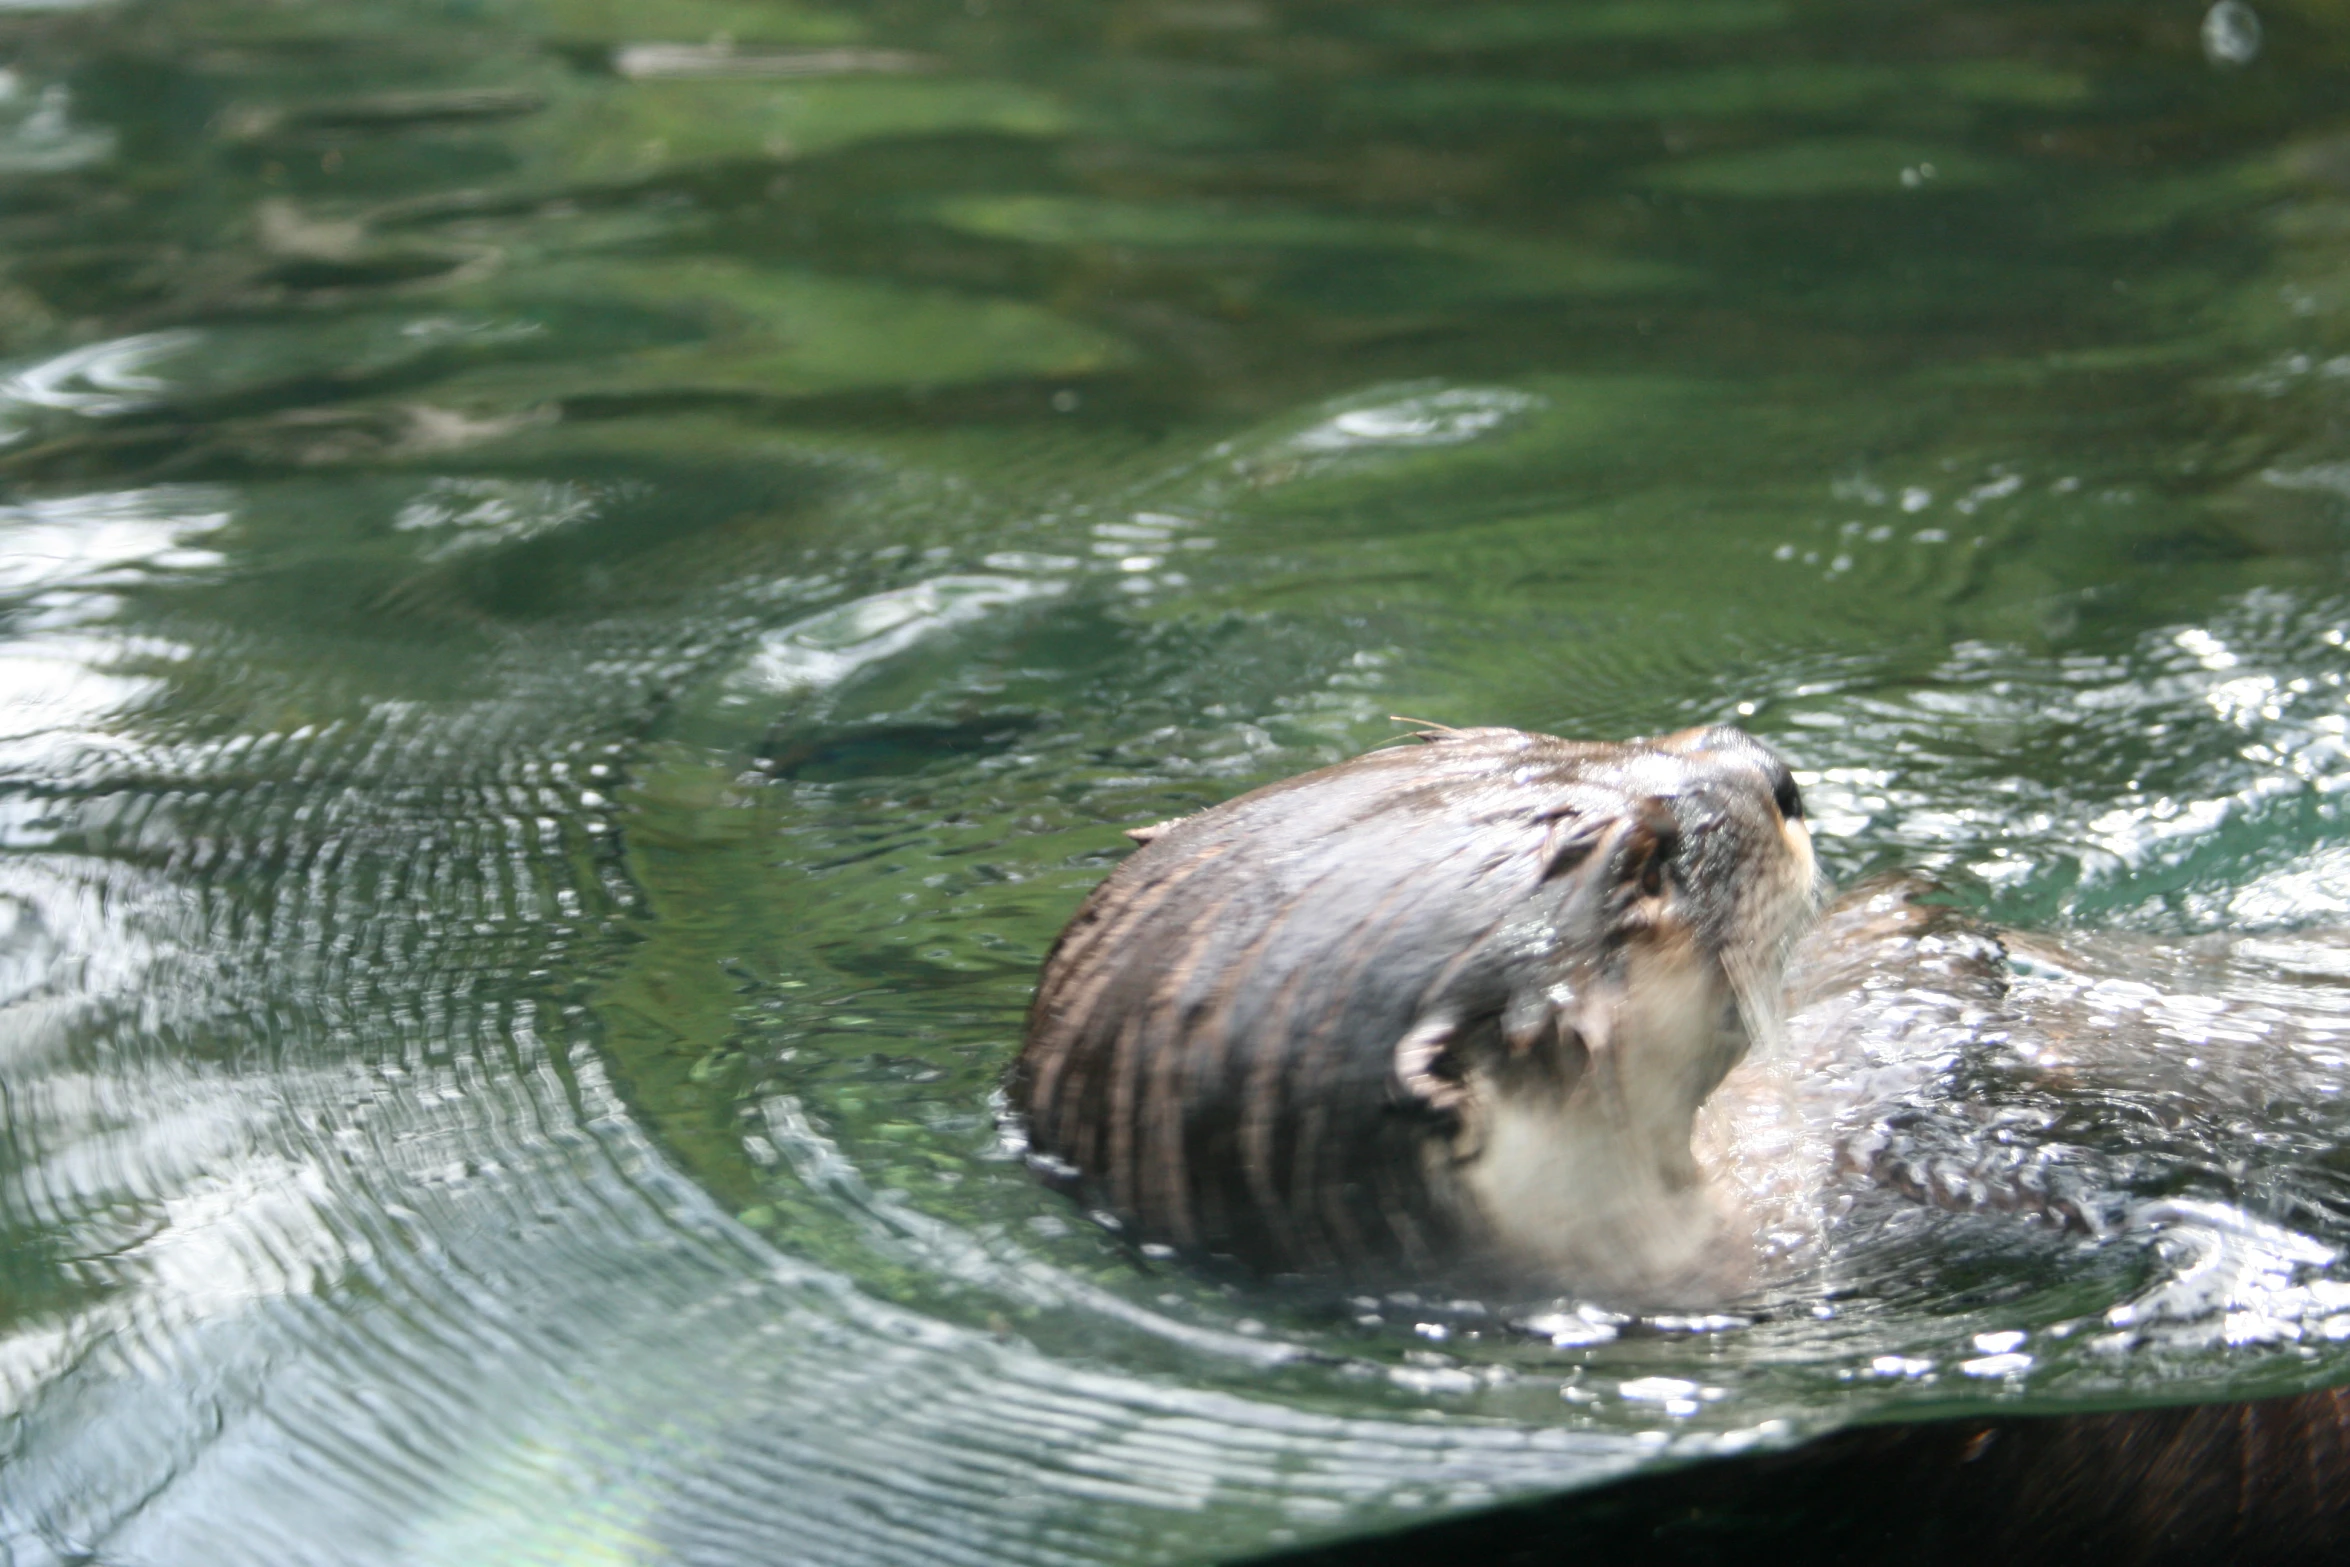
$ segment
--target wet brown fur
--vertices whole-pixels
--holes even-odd
[[[1236,1259],[1257,1272],[1369,1277],[1489,1264],[1491,1237],[1452,1171],[1476,1152],[1466,1077],[1573,1093],[1610,1042],[1603,1001],[1635,950],[1698,963],[1741,936],[1757,831],[1784,829],[1771,799],[1793,797],[1783,764],[1752,739],[1727,728],[1612,745],[1492,729],[1450,730],[1270,786],[1202,813],[1131,832],[1141,846],[1080,908],[1048,957],[1009,1089],[1039,1158],[1147,1238]],[[1399,1076],[1396,1047],[1418,1027],[1417,1071]],[[1700,1065],[1700,1099],[1736,1057]]]

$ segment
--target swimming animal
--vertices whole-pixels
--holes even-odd
[[[1751,736],[1721,726],[1609,745],[1499,729],[1439,731],[1133,834],[1145,844],[1089,897],[1049,955],[1010,1087],[1039,1165],[1134,1232],[1266,1274],[1519,1288],[1645,1305],[1690,1304],[1738,1291],[1777,1241],[1798,1248],[1834,1173],[1950,1210],[1996,1209],[2087,1234],[2215,1225],[2280,1236],[2218,1204],[2141,1195],[2079,1145],[2048,1161],[2029,1139],[1979,1135],[2021,1093],[2157,1104],[2191,1141],[2198,1114],[2271,1118],[2278,1104],[2329,1104],[2340,1085],[2339,977],[2350,970],[2350,936],[2324,931],[2163,941],[2120,934],[2027,936],[1983,926],[1914,875],[1864,881],[1823,910],[1799,790],[1782,760]],[[1820,1560],[2065,1561],[2294,1563],[2338,1559],[2350,1543],[2350,1394],[2337,1388],[2257,1401],[1864,1426],[1797,1450],[1640,1478],[1610,1490],[1294,1558],[1308,1564],[1563,1550],[1712,1562],[1729,1541],[1779,1540]],[[2169,1283],[2107,1322],[2161,1314]]]
[[[1134,834],[1144,842],[1084,903],[1048,956],[1009,1088],[1038,1165],[1121,1219],[1133,1235],[1266,1274],[1371,1283],[1440,1276],[1454,1286],[1565,1292],[1637,1305],[1687,1304],[1737,1291],[1751,1273],[1756,1225],[1739,1211],[1739,1191],[1692,1145],[1707,1097],[1777,1018],[1786,952],[1814,913],[1821,891],[1796,780],[1774,751],[1738,729],[1719,725],[1619,743],[1578,742],[1508,728],[1440,729]]]

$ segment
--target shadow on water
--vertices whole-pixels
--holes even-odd
[[[1784,1526],[1878,1548],[1853,1491],[2095,1511],[2061,1486],[2065,1414],[2307,1395],[2350,1379],[2340,929],[2350,924],[2350,583],[2350,19],[2335,0],[2187,6],[1728,0],[1394,6],[1286,1],[130,0],[0,9],[0,1534],[11,1562],[1150,1562],[1432,1550],[1742,1548]],[[1835,874],[1922,870],[2012,939],[2014,1028],[1927,986],[1870,1039],[1891,1067],[1874,1179],[1849,1183],[1814,1271],[1717,1317],[1645,1319],[1410,1295],[1313,1302],[1254,1292],[1135,1247],[1030,1177],[996,1095],[1046,945],[1143,824],[1382,742],[1395,714],[1613,736],[1735,718],[1786,749]]]

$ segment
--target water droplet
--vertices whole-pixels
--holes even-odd
[[[2206,14],[2201,27],[2201,40],[2206,57],[2214,64],[2239,67],[2249,64],[2259,53],[2263,39],[2262,24],[2252,8],[2240,0],[2218,0]]]

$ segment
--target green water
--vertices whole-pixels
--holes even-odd
[[[1643,0],[1542,4],[996,0],[803,7],[752,0],[33,4],[0,6],[0,1534],[12,1563],[1205,1562],[1901,1414],[2281,1392],[2350,1378],[2344,1012],[2317,932],[2350,924],[2350,9],[2332,0],[2241,5]],[[1733,717],[1786,749],[1836,875],[1921,868],[1993,919],[2172,955],[2233,932],[2299,955],[2199,982],[2144,959],[2170,1039],[2224,1005],[2301,1053],[2216,1109],[2176,1083],[2058,1105],[2042,1129],[2105,1163],[2114,1228],[2100,1241],[1868,1195],[1830,1269],[1722,1324],[1635,1324],[1570,1345],[1445,1302],[1371,1301],[1340,1317],[1230,1291],[1133,1252],[1024,1172],[992,1099],[1045,944],[1144,823],[1384,740],[1397,715],[1614,736]],[[2140,1340],[2107,1330],[2194,1259],[2129,1228],[2129,1202],[2174,1199],[2241,1215],[2233,1285]]]

